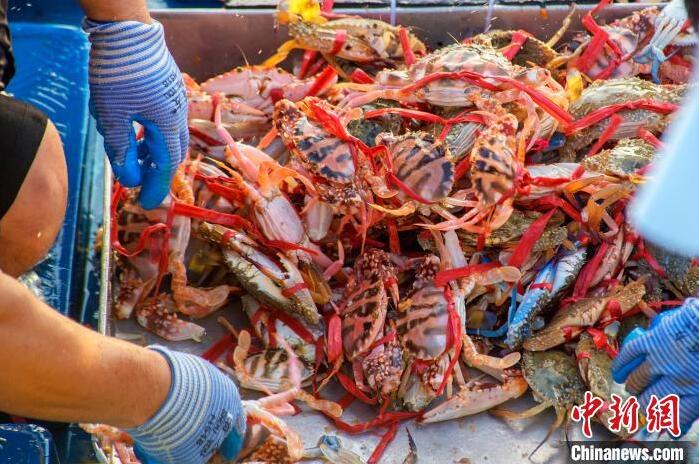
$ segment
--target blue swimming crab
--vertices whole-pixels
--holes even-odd
[[[580,164],[587,170],[597,172],[624,179],[629,178],[653,161],[656,155],[656,148],[652,145],[644,140],[639,138],[628,138],[619,140],[612,148],[601,151],[595,155],[589,156],[583,159]]]
[[[201,222],[197,232],[202,238],[220,246],[223,254],[223,260],[245,290],[259,300],[277,309],[302,316],[308,323],[315,324],[319,322],[320,316],[311,294],[297,266],[281,253],[269,254],[261,249],[258,243],[242,231],[235,231],[219,225]]]
[[[342,320],[342,342],[345,354],[348,360],[352,361],[369,350],[373,342],[383,334],[385,320],[390,297],[395,305],[399,301],[397,280],[395,278],[395,268],[388,254],[378,249],[368,249],[355,263],[353,272],[343,294],[343,303],[340,309],[340,316]]]
[[[591,327],[598,321],[605,311],[610,311],[607,307],[610,303],[619,307],[614,310],[623,315],[641,302],[646,291],[644,281],[639,280],[615,289],[608,296],[586,298],[575,302],[561,309],[543,329],[533,334],[531,338],[523,342],[524,349],[531,351],[544,351],[562,344],[573,339],[587,327]]]
[[[558,300],[574,281],[586,260],[587,254],[587,249],[579,244],[571,250],[562,249],[554,259],[544,265],[526,291],[509,325],[505,342],[510,348],[516,348],[531,336],[536,319],[541,319],[546,308],[552,301]]]
[[[524,383],[512,367],[519,362],[520,353],[511,353],[501,358],[482,353],[469,335],[465,334],[466,298],[479,284],[483,284],[484,275],[468,276],[446,284],[446,288],[436,284],[434,278],[441,267],[458,268],[466,264],[455,231],[443,233],[443,238],[434,233],[442,256],[428,255],[418,269],[412,290],[400,305],[397,327],[406,352],[413,361],[411,366],[407,368],[401,391],[404,404],[410,409],[416,410],[426,406],[446,387],[450,392],[453,376],[460,388],[456,394],[423,416],[424,422],[435,422],[477,413],[522,394]],[[463,358],[466,365],[488,372],[502,373],[500,385],[481,382],[465,383],[458,362],[454,356]],[[489,277],[493,285],[513,278],[508,273],[517,270],[505,267],[492,270]],[[455,322],[456,313],[460,322],[461,343],[450,347],[449,340],[455,333],[451,324]],[[455,352],[456,346],[460,347],[461,352]],[[449,371],[450,363],[453,371]]]
[[[381,62],[390,65],[397,65],[404,61],[406,52],[401,41],[401,34],[405,34],[405,43],[413,54],[424,54],[427,48],[414,34],[407,29],[403,32],[401,27],[392,25],[380,20],[357,17],[346,17],[329,20],[322,16],[319,3],[314,0],[308,2],[301,8],[297,8],[298,4],[288,1],[281,1],[278,6],[277,21],[288,26],[291,39],[280,46],[277,52],[262,64],[267,67],[274,66],[284,60],[292,50],[297,49],[319,52],[328,61],[334,63],[336,58],[359,63]]]
[[[540,445],[547,441],[551,434],[566,421],[573,406],[582,401],[585,389],[582,381],[579,376],[576,364],[572,356],[556,349],[542,352],[536,352],[524,351],[522,358],[522,372],[527,384],[531,387],[533,396],[540,403],[525,411],[516,413],[499,408],[491,410],[492,414],[508,420],[518,420],[532,417],[551,407],[555,409],[556,419],[550,428],[546,436]],[[537,447],[532,453],[536,453]]]
[[[617,388],[612,378],[612,359],[607,351],[597,347],[591,335],[587,333],[582,333],[578,342],[575,348],[575,353],[581,378],[593,395],[602,399],[609,404],[612,400],[611,395],[616,394],[626,398],[630,395],[622,388]],[[596,417],[602,425],[609,428],[609,419],[613,416],[613,412],[609,409],[599,413]],[[625,436],[623,427],[620,432],[614,432],[621,436]]]
[[[592,34],[586,32],[575,35],[569,43],[564,53],[549,63],[549,67],[558,67],[567,62],[578,59],[577,66],[581,64],[579,59],[595,41],[595,36],[604,33],[607,37],[607,42],[600,52],[586,56],[582,70],[592,79],[622,78],[650,74],[655,82],[686,83],[692,66],[686,59],[691,53],[692,48],[698,41],[691,27],[685,28],[687,17],[682,2],[670,2],[662,11],[656,6],[638,10],[625,17],[615,20],[608,24],[599,26],[600,32]],[[673,55],[677,55],[675,60],[668,60],[667,51]]]
[[[634,77],[597,81],[584,90],[579,98],[570,105],[569,111],[575,120],[579,120],[596,111],[614,105],[637,101],[644,99],[658,104],[657,108],[621,109],[616,113],[621,119],[621,123],[609,137],[610,141],[636,137],[640,128],[657,135],[663,132],[669,123],[672,111],[681,101],[687,89],[687,85],[668,86],[660,85]],[[587,127],[576,131],[569,136],[560,151],[561,162],[574,162],[580,160],[585,153],[584,149],[595,142],[609,126],[611,119],[611,115]]]

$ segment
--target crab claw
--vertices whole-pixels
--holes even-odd
[[[509,400],[517,398],[527,391],[528,385],[524,378],[518,373],[514,375],[508,375],[504,383],[500,385],[484,384],[464,388],[451,398],[424,414],[420,420],[423,424],[450,420],[479,413],[488,410]]]

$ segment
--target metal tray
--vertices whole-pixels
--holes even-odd
[[[252,64],[260,62],[272,54],[288,37],[286,27],[276,27],[271,9],[237,9],[225,10],[203,9],[192,10],[176,9],[154,11],[152,15],[165,25],[167,43],[176,61],[182,70],[198,80],[204,79],[229,70],[248,61]],[[425,40],[430,47],[435,48],[450,44],[483,31],[486,18],[485,8],[481,6],[455,6],[451,7],[422,7],[398,8],[394,10],[395,23],[414,27],[421,39]],[[548,39],[559,27],[569,8],[567,4],[547,6],[543,15],[540,6],[495,6],[491,28],[510,29],[524,29],[538,37]],[[597,15],[604,21],[622,17],[650,4],[612,4]],[[340,9],[342,13],[354,14],[391,21],[391,9],[385,7],[377,8],[369,7],[361,9]],[[580,22],[583,15],[591,9],[592,5],[579,5],[572,25],[566,36],[582,29]]]
[[[172,10],[154,11],[153,15],[165,26],[169,47],[182,70],[200,80],[225,71],[248,60],[255,64],[270,55],[288,37],[283,27],[275,29],[272,10],[249,10]],[[485,413],[453,421],[426,425],[410,422],[406,424],[416,441],[420,463],[481,463],[492,464],[524,462],[544,437],[555,416],[550,411],[518,424],[510,425]],[[395,11],[396,23],[414,27],[430,46],[437,48],[483,31],[486,13],[483,7],[430,7],[426,8],[400,8]],[[203,343],[188,342],[168,343],[142,330],[133,320],[117,321],[111,317],[109,293],[111,250],[102,256],[102,294],[100,299],[99,330],[103,333],[145,344],[156,343],[168,345],[182,351],[199,354],[225,333],[215,319],[221,314],[233,322],[244,317],[235,303],[200,322],[208,331]],[[514,7],[498,6],[495,10],[493,28],[524,29],[542,38],[547,38],[557,30],[562,19],[568,12],[568,5],[547,6],[547,18],[543,17],[539,6]],[[289,424],[301,433],[306,446],[314,446],[320,436],[326,433],[337,433],[345,444],[366,459],[379,441],[381,432],[351,436],[338,432],[333,425],[320,414],[311,412],[288,418]],[[567,458],[566,444],[557,432],[532,458],[532,462],[563,463]],[[402,428],[383,456],[383,463],[402,463],[408,451],[407,433]],[[648,4],[616,4],[604,10],[600,16],[606,20],[624,16]],[[375,415],[375,411],[361,404],[350,407],[344,419],[351,422],[353,417],[365,421]],[[390,11],[384,8],[376,9],[342,10],[389,21]],[[509,408],[520,410],[533,404],[530,393],[526,393],[521,399],[507,404]],[[581,29],[580,19],[592,6],[579,6],[569,34]],[[109,227],[104,227],[103,250],[109,250]],[[610,438],[600,428],[596,433],[596,439]],[[574,426],[570,440],[580,439]],[[105,208],[105,225],[109,223],[109,208]],[[243,391],[243,397],[254,397],[255,393]],[[104,201],[111,201],[108,190]]]

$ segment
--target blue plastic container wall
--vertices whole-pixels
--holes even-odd
[[[94,265],[89,264],[93,257],[90,252],[99,218],[93,199],[101,199],[101,171],[104,154],[99,137],[94,134],[94,123],[90,119],[87,103],[88,99],[87,66],[89,46],[80,24],[83,14],[78,5],[78,0],[10,0],[8,13],[17,67],[17,73],[7,90],[18,98],[30,102],[47,113],[61,133],[69,172],[69,202],[64,226],[56,244],[46,261],[37,270],[43,282],[42,290],[47,302],[64,314],[72,316],[82,322],[92,322],[92,309],[95,276]],[[218,7],[223,4],[218,0],[149,0],[150,9],[160,8]],[[81,205],[90,211],[80,211]]]
[[[10,21],[26,21],[48,23],[46,22],[78,25],[84,15],[78,6],[78,0],[10,0]],[[186,8],[219,8],[223,6],[223,0],[148,0],[149,9]]]
[[[37,271],[42,279],[44,294],[49,304],[65,314],[69,311],[71,281],[75,248],[77,211],[81,178],[85,156],[89,114],[87,73],[88,45],[85,34],[77,26],[15,22],[10,23],[17,72],[7,90],[18,98],[31,103],[46,113],[56,126],[63,141],[69,173],[69,194],[65,222],[56,244]]]
[[[31,424],[0,424],[0,463],[25,464],[53,464],[58,462],[54,445],[51,434],[44,428]]]

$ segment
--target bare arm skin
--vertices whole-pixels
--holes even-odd
[[[171,384],[170,369],[166,360],[158,353],[116,339],[105,337],[66,318],[40,301],[14,279],[0,271],[0,383],[0,411],[38,419],[69,422],[103,423],[119,427],[134,427],[142,424],[152,417],[164,402]],[[88,18],[98,21],[119,21],[130,20],[151,23],[145,0],[78,0]],[[27,266],[21,266],[16,269],[5,262],[6,269],[14,274],[22,273]],[[62,151],[56,135],[57,146],[54,150]],[[10,230],[6,219],[4,229]]]
[[[80,5],[88,18],[97,21],[124,21],[128,20],[137,21],[150,24],[151,20],[146,4],[146,0],[79,0]]]
[[[165,359],[157,353],[120,340],[103,336],[66,318],[40,301],[14,279],[0,272],[0,382],[0,410],[12,414],[38,419],[69,422],[103,423],[119,427],[132,427],[145,423],[163,404],[170,388],[170,368]]]

